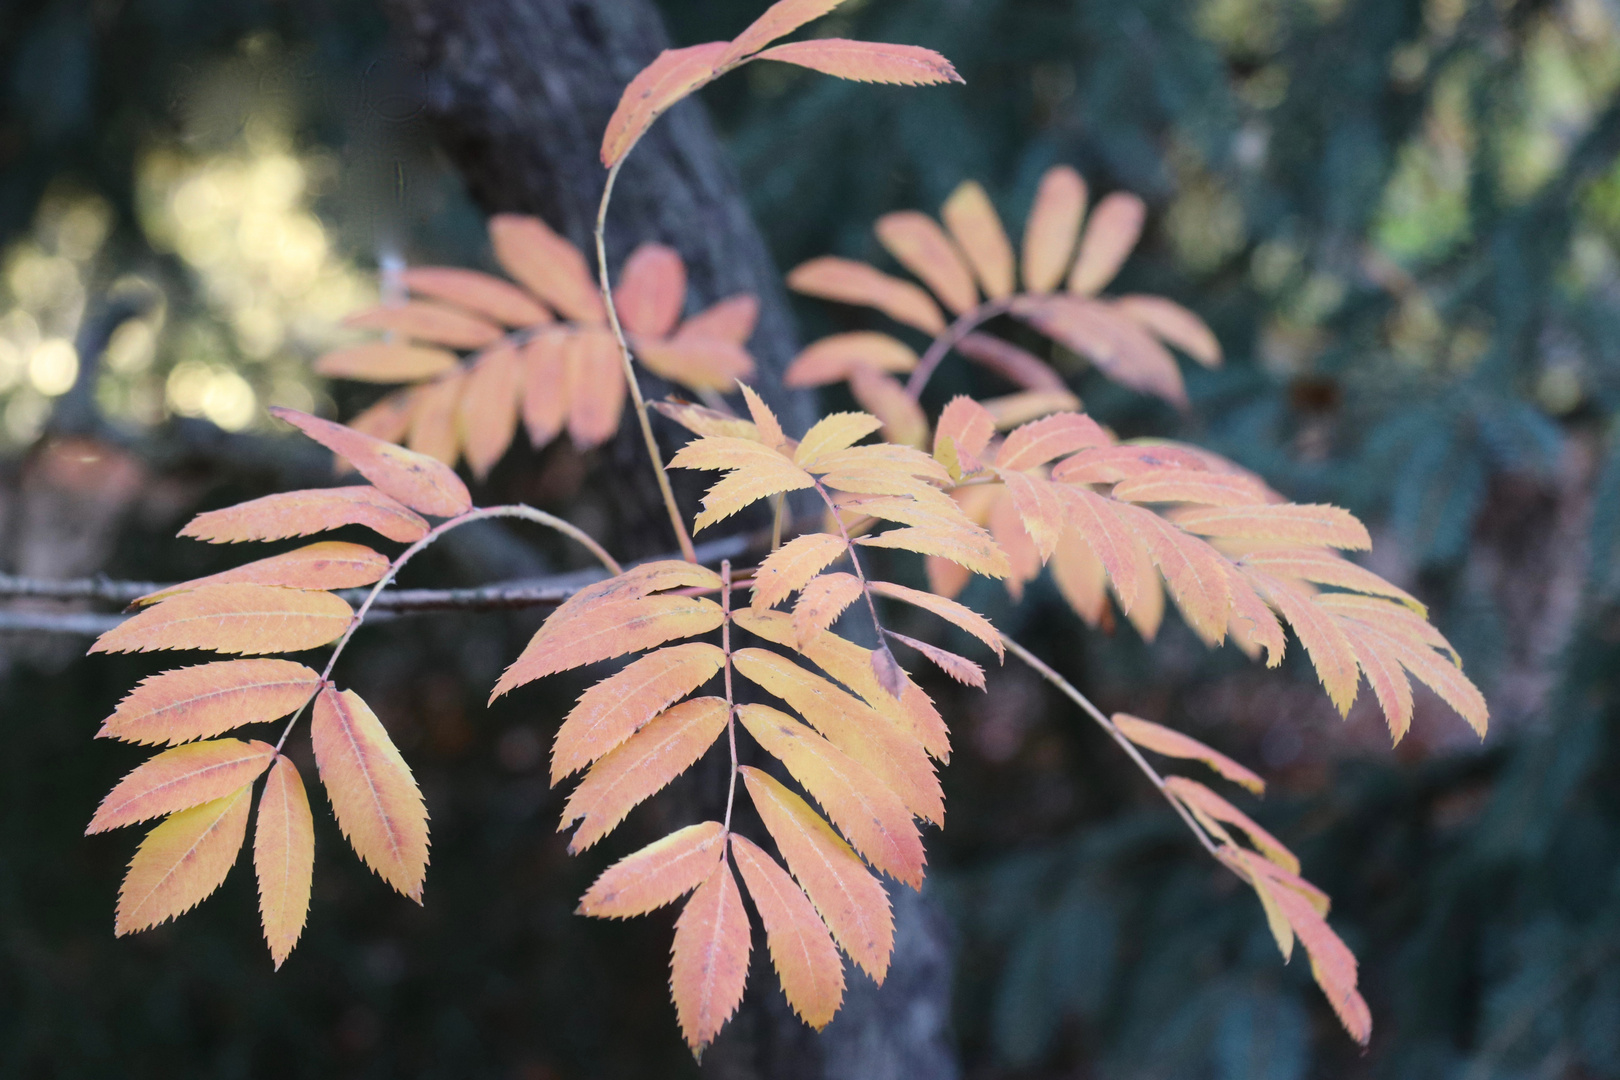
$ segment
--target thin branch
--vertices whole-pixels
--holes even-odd
[[[623,162],[623,157],[609,171],[596,218],[594,233],[599,275],[599,288],[620,353],[625,378],[629,387],[650,460],[683,557],[690,562],[698,562],[694,548],[677,504],[651,424],[647,406],[640,389],[630,349],[619,319],[610,284],[605,242],[605,222],[613,188]]]
[[[1170,794],[1162,777],[1109,718],[1075,687],[1027,649],[1006,634],[1001,634],[1001,640],[1007,648],[1084,710],[1119,745],[1166,799],[1209,853],[1219,859],[1217,846],[1191,814]]]
[[[906,392],[914,401],[919,399],[924,388],[943,359],[961,340],[989,319],[1007,312],[1010,308],[1013,297],[985,302],[961,315],[931,343],[907,381]]]
[[[731,632],[732,617],[731,600],[733,584],[730,560],[721,563],[722,588],[721,592],[723,617],[722,628],[722,648],[724,656],[724,681],[727,710],[727,729],[730,759],[730,771],[723,828],[725,833],[730,833],[739,763],[736,733],[736,708],[733,687]]]

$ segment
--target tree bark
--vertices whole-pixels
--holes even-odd
[[[657,10],[645,0],[382,0],[411,58],[426,76],[426,108],[440,141],[484,210],[536,213],[583,249],[588,249],[605,173],[598,156],[601,135],[624,86],[669,43]],[[620,175],[607,225],[609,263],[616,268],[635,245],[652,239],[672,245],[687,262],[691,303],[702,305],[742,290],[760,299],[760,321],[750,346],[759,368],[756,385],[790,431],[803,431],[814,418],[810,396],[784,390],[780,377],[798,344],[777,268],[750,216],[731,165],[699,103],[690,100],[671,109],[640,142]],[[790,1013],[758,948],[755,977],[741,1013],[703,1058],[704,1073],[715,1078],[945,1080],[959,1074],[948,1035],[950,979],[946,924],[931,901],[902,889],[895,892],[896,948],[889,977],[879,988],[854,971],[844,1010],[820,1037],[809,1031]],[[615,483],[657,537],[652,550],[668,548],[667,526],[636,435],[627,422],[614,451]]]

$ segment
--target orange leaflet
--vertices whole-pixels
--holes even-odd
[[[1222,350],[1214,334],[1198,316],[1180,305],[1162,297],[1136,294],[1119,297],[1113,301],[1115,308],[1153,333],[1163,341],[1181,350],[1206,367],[1218,367],[1222,361]]]
[[[610,168],[619,163],[656,119],[668,108],[715,77],[718,65],[731,47],[729,42],[712,42],[679,49],[666,50],[638,73],[625,89],[604,133],[600,154],[603,165]]]
[[[852,603],[861,596],[863,589],[861,581],[852,575],[839,572],[818,576],[804,586],[795,605],[792,618],[797,639],[801,644],[807,643],[824,630]]]
[[[1080,450],[1110,445],[1114,440],[1093,420],[1084,414],[1063,413],[1028,423],[1011,432],[996,454],[997,468],[1020,471],[1027,470]]]
[[[280,756],[271,769],[259,801],[254,838],[254,862],[258,884],[261,921],[275,967],[278,971],[301,935],[307,917],[313,869],[314,845],[313,822],[306,789],[292,760]]]
[[[818,18],[837,7],[844,0],[778,0],[732,41],[721,59],[720,64],[730,64],[752,53],[803,25]]]
[[[951,400],[941,412],[936,432],[936,448],[941,438],[950,438],[964,469],[975,468],[996,429],[995,419],[979,403],[965,396],[957,396]]]
[[[884,633],[890,638],[901,642],[921,653],[949,676],[962,683],[983,690],[985,686],[985,678],[982,666],[957,654],[885,628]]]
[[[671,247],[654,243],[644,243],[636,248],[625,262],[614,297],[622,325],[629,333],[657,338],[666,337],[675,327],[684,307],[686,288],[686,269],[680,255]]]
[[[921,608],[946,620],[979,639],[1001,658],[1004,654],[1000,634],[986,618],[959,602],[926,592],[887,582],[875,581],[870,584],[874,592]]]
[[[274,747],[256,740],[246,741],[228,738],[186,745],[162,752],[128,774],[103,800],[85,831],[89,835],[128,825],[221,798],[248,784],[267,768],[275,755]]]
[[[971,266],[985,294],[992,299],[1005,298],[1013,293],[1015,286],[1014,255],[1001,221],[982,186],[971,179],[959,185],[941,208],[941,217]]]
[[[478,349],[499,340],[503,333],[500,328],[483,319],[452,307],[428,301],[418,300],[396,305],[381,305],[352,314],[344,320],[345,326],[390,331],[435,344],[457,349]]]
[[[745,384],[738,384],[737,388],[744,399],[760,442],[767,447],[780,451],[789,450],[788,441],[777,417],[754,389]]]
[[[726,342],[740,346],[745,345],[751,337],[757,322],[759,306],[756,296],[744,293],[725,298],[685,320],[675,334],[675,340],[682,341],[705,339]]]
[[[1051,556],[1067,526],[1064,514],[1067,505],[1062,488],[1043,479],[1025,473],[998,469],[998,473],[1011,496],[1019,518],[1043,563]]]
[[[1358,693],[1360,677],[1355,651],[1336,621],[1306,594],[1267,575],[1252,571],[1244,576],[1287,620],[1306,649],[1331,699],[1342,715],[1347,714]]]
[[[797,355],[783,374],[783,381],[786,386],[802,388],[818,386],[847,379],[858,367],[865,366],[879,371],[908,372],[916,367],[918,360],[916,352],[904,343],[888,335],[871,331],[855,331],[831,335],[809,345]]]
[[[964,81],[947,59],[933,50],[915,46],[831,38],[821,38],[772,47],[757,54],[753,59],[788,62],[840,78],[857,81],[917,86]]]
[[[1201,761],[1227,779],[1237,783],[1258,795],[1264,793],[1265,783],[1259,776],[1229,757],[1182,733],[1155,723],[1122,713],[1115,713],[1111,719],[1117,728],[1132,742],[1144,748],[1166,756]]]
[[[672,953],[670,988],[682,1032],[694,1054],[710,1043],[740,1003],[747,978],[751,931],[731,867],[721,861],[686,904],[676,924]]]
[[[824,456],[846,449],[879,429],[883,422],[874,416],[857,412],[841,412],[831,414],[818,420],[805,434],[794,454],[795,463],[810,470],[816,468]]]
[[[319,773],[340,828],[358,855],[397,891],[419,903],[429,855],[428,816],[422,797],[410,770],[378,718],[354,691],[339,692],[329,684],[316,696],[311,733]]]
[[[842,1001],[844,988],[842,962],[828,930],[805,893],[773,859],[746,838],[734,835],[731,840],[731,852],[766,931],[769,951],[789,1006],[810,1026],[819,1031],[834,1017]]]
[[[1284,578],[1294,578],[1392,598],[1399,601],[1421,617],[1426,614],[1426,607],[1414,597],[1371,572],[1332,551],[1307,548],[1281,548],[1245,553],[1238,561],[1241,566],[1256,568]]]
[[[925,751],[909,732],[899,730],[870,705],[818,675],[771,651],[748,647],[733,654],[737,673],[784,701],[840,750],[872,772],[917,816],[937,824],[944,820],[943,794]]]
[[[946,327],[944,316],[931,296],[915,284],[883,273],[862,262],[830,256],[823,256],[805,262],[789,273],[786,280],[789,288],[800,293],[838,302],[866,306],[880,311],[897,321],[933,336],[943,332]]]
[[[538,218],[513,214],[497,214],[489,221],[489,231],[496,258],[503,268],[537,296],[566,317],[582,323],[599,324],[606,320],[595,281],[579,250]]]
[[[631,342],[635,354],[645,368],[665,379],[696,390],[726,391],[732,389],[738,380],[752,377],[755,370],[752,356],[736,342],[697,334],[678,334],[673,338],[662,340],[634,335]]]
[[[415,387],[412,392],[413,406],[406,442],[411,452],[449,468],[455,463],[459,452],[461,433],[458,418],[459,399],[466,381],[466,369],[459,367],[441,378]]]
[[[542,333],[529,341],[523,348],[524,386],[521,413],[531,443],[537,447],[545,446],[561,433],[569,411],[567,376],[566,336],[560,333]]]
[[[218,734],[239,726],[277,719],[297,709],[310,698],[321,680],[319,674],[304,665],[280,659],[244,659],[197,665],[147,677],[124,698],[97,734],[134,743],[181,743]]]
[[[226,796],[173,814],[149,832],[135,853],[121,887],[115,919],[115,934],[121,936],[152,927],[190,910],[218,888],[233,865],[245,839],[251,787],[245,786]]]
[[[1318,604],[1338,617],[1356,620],[1397,638],[1407,641],[1416,646],[1438,649],[1446,653],[1454,664],[1460,666],[1461,660],[1450,644],[1438,630],[1417,614],[1374,597],[1353,595],[1345,593],[1319,593],[1315,599]]]
[[[1085,182],[1078,172],[1069,166],[1055,166],[1043,174],[1032,208],[1026,222],[1022,248],[1022,269],[1025,288],[1035,293],[1048,293],[1058,286],[1069,267],[1086,207],[1087,193]]]
[[[723,698],[705,697],[685,701],[666,709],[622,744],[595,763],[565,805],[559,830],[578,820],[583,820],[568,844],[570,853],[579,853],[597,842],[620,823],[633,807],[662,788],[696,762],[725,729],[730,709]]]
[[[383,342],[372,342],[327,352],[315,361],[314,368],[316,373],[328,378],[377,383],[413,382],[438,376],[453,369],[458,362],[454,354],[442,349]]]
[[[567,393],[570,403],[568,429],[571,440],[581,449],[598,445],[610,438],[617,431],[627,392],[622,364],[617,345],[611,334],[604,331],[586,330],[567,337],[565,349]]]
[[[1186,531],[1209,537],[1267,542],[1281,546],[1317,546],[1363,550],[1371,548],[1371,540],[1364,525],[1347,511],[1333,505],[1280,503],[1262,506],[1204,508],[1179,511],[1174,516],[1175,523]]]
[[[810,533],[790,541],[766,558],[755,573],[751,603],[754,608],[762,610],[772,607],[800,588],[823,569],[844,554],[848,546],[841,537],[826,533]]]
[[[412,292],[453,303],[511,327],[526,327],[552,322],[551,313],[525,292],[502,279],[476,271],[450,267],[416,267],[407,269],[402,276],[403,284]]]
[[[936,222],[918,211],[898,211],[880,217],[874,227],[879,240],[894,258],[924,282],[952,313],[962,315],[978,304],[978,292],[971,273],[953,243]]]
[[[1388,632],[1384,627],[1362,624],[1380,643],[1383,657],[1395,659],[1410,673],[1433,690],[1466,720],[1482,739],[1488,728],[1488,706],[1483,696],[1470,680],[1452,663],[1439,656],[1429,648]]]
[[[888,898],[879,881],[868,871],[854,851],[805,802],[767,774],[746,765],[740,769],[752,801],[793,874],[844,951],[880,985],[886,973],[893,944],[893,922]]]
[[[653,651],[591,687],[583,694],[558,731],[554,742],[550,776],[553,785],[615,748],[673,702],[688,695],[716,674],[725,660],[724,653],[712,644],[694,642]]]
[[[1158,515],[1129,504],[1115,503],[1115,511],[1134,531],[1138,538],[1151,554],[1188,625],[1207,643],[1217,644],[1224,640],[1232,603],[1227,563],[1206,543],[1184,533]]]
[[[338,424],[289,409],[273,406],[270,413],[300,428],[306,434],[352,464],[363,476],[384,493],[421,513],[449,518],[472,508],[471,498],[465,486],[452,470],[441,463],[390,443],[370,437]]]
[[[999,338],[980,332],[966,334],[957,342],[956,349],[961,355],[1026,390],[1038,392],[1039,396],[1013,395],[1013,399],[1031,403],[1042,400],[1055,401],[1060,397],[1074,398],[1068,392],[1062,377],[1047,363],[1027,350]],[[1008,398],[1002,398],[999,408],[1010,417],[1015,410]],[[1070,404],[1047,408],[1051,412],[1079,408],[1078,400],[1074,399]],[[999,426],[1009,427],[1023,420],[999,419]]]
[[[1254,845],[1266,858],[1294,874],[1299,873],[1300,865],[1298,859],[1275,837],[1237,808],[1202,784],[1183,777],[1173,776],[1165,778],[1165,789],[1206,825],[1211,821],[1234,825],[1243,831]]]
[[[1187,406],[1185,386],[1174,357],[1149,333],[1104,302],[1060,294],[1016,301],[1012,310],[1030,325],[1091,360],[1102,374],[1125,387],[1157,396],[1181,409]]]
[[[1067,283],[1068,292],[1087,296],[1095,294],[1111,282],[1136,244],[1141,232],[1146,213],[1145,204],[1135,194],[1115,192],[1102,199],[1093,210],[1080,244],[1079,252]]]
[[[702,883],[724,856],[725,831],[720,823],[711,821],[682,828],[622,859],[602,873],[580,900],[580,914],[602,918],[625,918],[646,913],[673,902]]]
[[[327,541],[308,545],[293,551],[248,563],[225,571],[179,584],[140,597],[133,603],[144,605],[208,585],[235,583],[245,583],[311,590],[325,590],[356,587],[373,584],[383,576],[391,563],[386,557],[360,544]]]
[[[1275,900],[1310,956],[1312,973],[1347,1032],[1364,1047],[1370,1038],[1372,1024],[1369,1008],[1357,989],[1358,975],[1356,958],[1306,899],[1289,888],[1274,889]]]
[[[737,707],[738,718],[763,749],[783,762],[792,776],[813,796],[856,849],[875,867],[916,889],[921,887],[926,859],[919,833],[906,806],[874,774],[792,717],[768,706],[747,704]]]
[[[707,598],[678,596],[649,596],[649,592],[682,586],[719,587],[719,577],[711,570],[675,560],[635,568],[621,575],[582,589],[551,614],[517,659],[503,674],[491,693],[491,701],[513,688],[550,674],[654,647],[670,640],[694,636],[718,628],[723,620],[720,606]]]
[[[926,444],[929,434],[929,423],[923,411],[895,378],[864,365],[857,365],[849,375],[850,389],[857,402],[868,412],[878,417],[884,425],[884,438],[895,444],[920,447]]]
[[[1199,471],[1176,467],[1163,467],[1146,470],[1121,481],[1110,492],[1113,498],[1140,503],[1189,503],[1227,507],[1260,505],[1266,502],[1267,496],[1263,486],[1247,476]]]
[[[339,637],[348,626],[354,612],[344,600],[330,593],[240,583],[205,586],[173,597],[148,608],[100,636],[88,652],[140,652],[168,649],[201,649],[227,653],[264,653],[295,652],[329,643]]]
[[[1340,620],[1339,625],[1355,654],[1358,663],[1384,712],[1394,743],[1398,744],[1408,730],[1413,713],[1413,699],[1410,681],[1396,658],[1390,657],[1382,647],[1382,642],[1374,633],[1351,620]]]
[[[458,407],[465,454],[468,465],[476,477],[483,479],[509,448],[517,428],[524,364],[515,348],[504,343],[487,352],[468,373]]]
[[[1036,389],[985,400],[982,404],[994,419],[999,429],[1006,430],[1053,413],[1077,410],[1081,407],[1081,399],[1064,389]]]
[[[409,429],[410,419],[415,407],[414,399],[415,389],[406,389],[385,396],[350,420],[347,425],[355,430],[385,441],[398,442],[405,437]]]
[[[420,539],[428,530],[427,522],[411,510],[371,486],[355,486],[289,492],[270,495],[224,509],[197,514],[177,535],[217,543],[275,540],[309,535],[353,524],[367,526],[390,540],[407,543]]]

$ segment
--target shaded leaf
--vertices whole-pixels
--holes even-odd
[[[338,424],[289,409],[271,406],[270,413],[297,427],[310,437],[349,462],[380,491],[421,513],[444,517],[454,516],[472,508],[471,498],[465,486],[452,470],[441,463],[393,444],[375,439]]]
[[[907,372],[915,368],[918,361],[917,354],[907,345],[889,335],[870,331],[856,331],[831,335],[809,345],[797,355],[783,374],[783,385],[797,388],[812,387],[847,380],[856,369],[863,365],[878,371]]]
[[[406,269],[402,276],[402,283],[412,292],[451,302],[511,327],[527,327],[552,322],[552,314],[525,292],[502,279],[476,271],[452,267],[415,267]]]
[[[870,586],[874,592],[918,607],[942,618],[980,640],[1001,658],[1005,652],[999,633],[986,618],[957,601],[889,582],[873,581]]]
[[[1087,201],[1087,187],[1081,175],[1070,166],[1054,166],[1043,174],[1026,224],[1022,247],[1022,269],[1025,288],[1035,293],[1049,293],[1059,285],[1071,264]]]
[[[1111,718],[1116,727],[1132,742],[1141,747],[1166,756],[1201,761],[1225,778],[1239,784],[1257,795],[1264,793],[1265,783],[1259,776],[1231,758],[1182,733],[1155,723],[1122,713],[1116,713]]]
[[[1068,292],[1087,296],[1095,294],[1111,282],[1137,243],[1146,215],[1145,203],[1135,195],[1123,192],[1114,192],[1100,200],[1091,214],[1080,242],[1079,252],[1067,283]]]
[[[900,383],[891,376],[864,365],[857,365],[850,373],[849,381],[850,391],[862,408],[882,420],[884,439],[894,444],[918,447],[925,446],[929,435],[929,423],[920,406],[907,393]]]
[[[488,351],[468,373],[458,407],[467,464],[476,477],[483,479],[511,446],[517,428],[524,374],[524,363],[515,349],[504,344]]]
[[[956,247],[939,225],[926,215],[916,211],[896,211],[879,218],[874,227],[879,240],[888,252],[908,270],[924,282],[952,313],[960,316],[975,307],[979,298],[973,277]]]
[[[119,936],[147,929],[188,911],[217,890],[235,862],[245,839],[251,787],[245,786],[226,796],[171,815],[146,835],[133,858],[121,886],[115,920],[115,934]]]
[[[897,321],[933,336],[945,331],[946,321],[936,302],[927,292],[911,282],[885,274],[863,262],[823,255],[799,265],[786,277],[788,287],[800,293],[844,303],[873,307]]]
[[[758,319],[759,303],[753,294],[743,293],[725,298],[685,320],[676,333],[676,340],[710,339],[744,346],[752,336]]]
[[[357,587],[376,583],[388,569],[390,562],[386,557],[362,545],[327,540],[147,594],[133,602],[138,605],[147,605],[180,593],[215,584],[245,583],[311,590],[325,590]]]
[[[669,335],[679,320],[684,307],[686,292],[686,267],[679,254],[668,245],[645,243],[637,247],[625,262],[614,297],[622,325],[630,333],[658,338]]]
[[[531,444],[538,448],[547,445],[563,431],[569,412],[567,336],[556,332],[535,336],[524,346],[522,354],[524,377],[521,416]]]
[[[409,543],[420,539],[428,530],[428,523],[414,512],[369,485],[308,490],[274,494],[226,508],[197,515],[177,535],[217,543],[276,540],[304,536],[350,525],[363,525],[394,541]]]
[[[831,38],[821,38],[771,47],[757,54],[754,59],[788,62],[840,78],[864,82],[910,85],[914,86],[964,81],[945,57],[932,50],[915,46]]]
[[[720,62],[728,64],[754,53],[771,42],[818,18],[837,7],[844,0],[779,0],[773,4],[730,43]]]
[[[922,654],[949,676],[961,683],[983,690],[986,684],[982,667],[973,661],[949,651],[885,628],[885,633],[889,638],[902,642]]]
[[[962,183],[951,194],[941,209],[941,217],[973,270],[986,296],[998,300],[1011,295],[1015,287],[1014,255],[1001,221],[982,185],[970,180]]]
[[[1268,859],[1294,874],[1299,873],[1300,865],[1298,859],[1275,837],[1237,808],[1202,784],[1184,777],[1173,776],[1165,778],[1165,789],[1202,822],[1212,821],[1233,825],[1242,830],[1258,850]]]
[[[343,634],[354,613],[345,601],[330,593],[239,583],[204,586],[175,596],[146,609],[101,635],[88,652],[141,652],[166,649],[201,649],[227,653],[264,653],[295,652],[327,644]]]
[[[1169,344],[1181,350],[1206,367],[1218,367],[1222,361],[1222,350],[1216,337],[1203,320],[1187,309],[1165,298],[1151,295],[1127,295],[1113,301],[1116,308]]]
[[[415,339],[455,349],[478,349],[498,341],[504,334],[499,327],[483,319],[452,307],[430,301],[415,300],[401,304],[384,304],[351,314],[344,321],[346,326],[395,332]]]
[[[498,214],[490,219],[488,229],[496,258],[505,270],[547,304],[566,317],[581,323],[598,324],[604,322],[605,316],[595,280],[579,250],[536,217],[512,214]]]
[[[388,342],[372,342],[331,351],[318,358],[313,365],[314,372],[326,378],[378,383],[397,383],[414,382],[436,377],[455,368],[458,362],[454,354],[443,349]]]

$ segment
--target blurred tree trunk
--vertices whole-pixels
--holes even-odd
[[[625,84],[669,43],[657,10],[646,0],[383,0],[409,52],[427,76],[427,108],[440,140],[484,210],[537,213],[587,251],[605,174],[597,156],[601,135]],[[615,268],[637,243],[654,239],[674,246],[686,260],[693,299],[699,305],[742,290],[756,294],[761,304],[759,327],[749,346],[759,364],[758,386],[790,431],[803,430],[813,418],[809,395],[784,391],[779,377],[798,345],[777,270],[748,210],[732,168],[700,104],[688,101],[672,109],[642,141],[621,174],[607,226],[609,261]],[[946,925],[930,901],[902,889],[895,894],[897,929],[893,968],[880,989],[852,969],[847,1005],[819,1038],[801,1025],[786,1007],[761,949],[755,955],[755,977],[742,1012],[703,1059],[705,1073],[718,1078],[932,1080],[958,1075],[947,1032],[950,985]],[[652,536],[613,538],[622,547],[667,551],[671,543],[638,438],[627,422],[616,447],[614,483],[642,510],[635,517]]]

